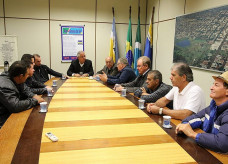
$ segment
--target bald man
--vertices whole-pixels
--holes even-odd
[[[113,59],[111,58],[113,57],[106,57],[105,60],[106,65],[102,68],[104,69],[102,69],[95,74],[103,74],[104,71],[105,73],[105,74],[109,75],[114,76],[118,74],[118,69],[114,63]]]

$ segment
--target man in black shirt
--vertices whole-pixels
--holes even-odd
[[[67,72],[67,75],[69,76],[82,77],[80,76],[84,77],[93,76],[94,73],[92,64],[91,60],[86,59],[86,56],[84,51],[79,51],[77,54],[77,59],[72,61],[70,66]]]
[[[32,92],[39,95],[40,94],[46,94],[48,88],[52,89],[52,87],[44,85],[43,83],[36,80],[33,75],[34,73],[35,57],[33,55],[29,54],[24,54],[21,59],[21,61],[26,61],[24,62],[30,63],[29,72],[28,74],[29,76],[25,82],[26,85],[30,88]]]
[[[53,70],[47,66],[42,64],[41,63],[41,59],[40,55],[36,54],[34,54],[35,59],[35,63],[34,70],[35,68],[34,76],[36,80],[41,82],[44,83],[49,80],[49,78],[48,74],[58,77],[62,77],[62,74]]]

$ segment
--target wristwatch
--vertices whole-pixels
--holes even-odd
[[[159,111],[159,115],[162,115],[163,111],[163,108],[160,108]]]

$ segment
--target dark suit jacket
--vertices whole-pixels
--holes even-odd
[[[62,74],[53,70],[47,66],[45,65],[40,64],[42,65],[38,67],[39,66],[34,66],[34,70],[35,70],[33,77],[34,76],[36,80],[42,83],[44,83],[49,80],[48,74],[50,74],[57,77],[62,77]]]
[[[70,66],[67,72],[68,77],[69,76],[72,76],[73,73],[79,74],[81,72],[80,69],[81,65],[80,67],[79,60],[77,59],[72,61]],[[86,59],[84,64],[82,68],[83,68],[83,74],[87,73],[90,75],[88,76],[93,76],[94,73],[92,63],[90,60]]]
[[[32,92],[39,95],[46,94],[47,92],[46,85],[45,85],[42,83],[38,81],[34,78],[34,76],[30,77],[28,77],[25,82],[26,85],[30,88],[31,92]]]

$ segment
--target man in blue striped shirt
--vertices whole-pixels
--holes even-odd
[[[213,76],[215,80],[211,88],[210,96],[212,100],[209,106],[198,113],[190,116],[183,120],[181,124],[177,125],[176,129],[176,133],[183,133],[192,138],[196,141],[196,143],[205,148],[210,149],[217,152],[227,153],[228,151],[228,96],[228,71],[217,77]],[[198,128],[202,129],[206,133],[197,133],[192,130]]]

